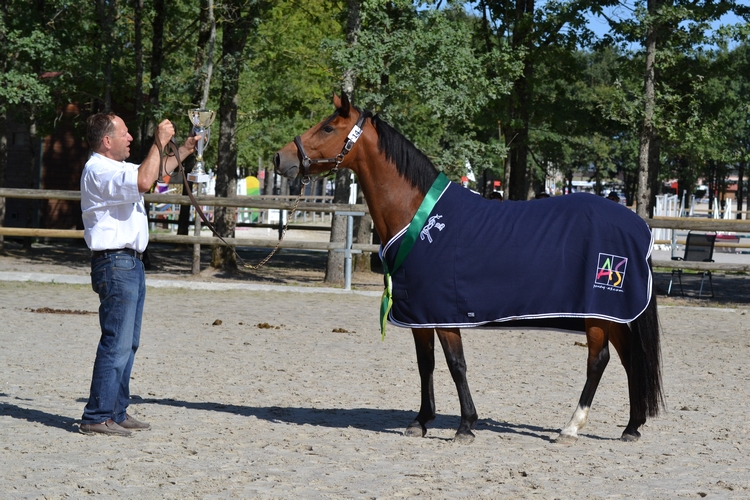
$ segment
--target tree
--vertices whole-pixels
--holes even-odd
[[[207,107],[213,72],[216,35],[216,23],[213,0],[201,0],[200,19],[200,26],[193,67],[194,73],[191,106],[203,109]],[[189,227],[190,205],[181,205],[178,222],[178,234],[187,236]],[[184,160],[183,167],[186,174],[192,171],[195,162],[194,155]],[[187,188],[183,182],[182,194],[187,195]]]
[[[225,197],[236,194],[237,184],[237,124],[240,75],[245,61],[244,53],[248,38],[255,29],[265,6],[264,2],[255,1],[248,4],[245,0],[226,0],[221,4],[222,44],[222,61],[220,69],[221,83],[221,93],[218,117],[220,129],[216,175],[216,197]],[[214,221],[217,232],[222,236],[232,236],[235,228],[235,217],[234,210],[229,210],[225,207],[216,207],[214,214]],[[231,270],[237,267],[235,255],[231,248],[217,245],[213,247],[211,263],[212,267],[223,268]]]
[[[359,0],[348,0],[348,10],[346,28],[346,42],[348,49],[356,46],[361,27],[361,5]],[[345,257],[342,252],[328,251],[324,282],[329,283],[340,284],[344,283],[343,268]],[[352,172],[348,169],[341,168],[336,174],[334,185],[334,196],[333,203],[349,203]],[[331,226],[330,242],[340,242],[345,241],[348,221],[347,217],[333,215]],[[342,89],[351,99],[355,99],[356,79],[356,69],[352,67],[346,67],[342,76]],[[367,217],[367,223],[371,222],[371,218]],[[360,223],[364,222],[360,219]]]
[[[356,68],[357,105],[384,117],[430,157],[437,167],[456,179],[465,174],[467,161],[477,170],[491,165],[490,158],[502,155],[504,148],[480,135],[476,121],[491,100],[510,90],[510,80],[516,67],[511,63],[509,54],[503,48],[489,52],[477,49],[472,38],[477,19],[466,13],[460,4],[451,4],[443,9],[434,8],[419,10],[408,0],[391,2],[375,1],[364,4],[361,12],[362,24],[357,45],[337,51],[334,57],[340,68]],[[487,76],[488,64],[498,69],[497,76]]]
[[[27,6],[3,3],[0,24],[0,39],[3,54],[0,61],[3,69],[0,79],[0,117],[3,121],[0,140],[0,185],[5,185],[5,177],[8,167],[18,169],[25,187],[33,188],[38,185],[38,167],[41,153],[37,136],[43,129],[38,126],[38,121],[43,114],[43,110],[51,101],[50,88],[51,78],[40,78],[47,63],[51,62],[51,56],[58,48],[57,41],[44,30],[45,12],[45,3],[39,0],[30,13]],[[29,162],[25,165],[7,165],[7,134],[6,121],[9,117],[26,127],[28,140]],[[33,226],[32,215],[37,211],[27,210],[26,226]],[[29,246],[32,240],[25,238],[24,245]],[[0,212],[4,217],[4,201]]]
[[[509,184],[506,188],[506,197],[510,199],[527,199],[533,191],[534,174],[529,169],[530,131],[546,121],[548,115],[544,106],[540,105],[537,87],[541,81],[536,73],[541,64],[553,68],[571,57],[580,45],[590,41],[592,34],[586,27],[585,14],[590,10],[614,3],[606,0],[574,0],[567,2],[548,2],[538,8],[534,0],[483,0],[478,3],[483,22],[481,32],[488,51],[507,47],[522,70],[515,74],[511,93],[506,97],[492,101],[490,113],[502,124],[505,144],[509,152],[508,173]]]

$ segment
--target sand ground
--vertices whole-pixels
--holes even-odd
[[[154,427],[129,438],[80,435],[76,426],[86,400],[98,335],[97,298],[87,283],[86,252],[75,247],[38,247],[26,250],[8,244],[0,256],[0,493],[1,498],[376,498],[750,498],[750,297],[745,277],[716,277],[717,300],[660,299],[667,412],[646,424],[637,444],[618,441],[629,414],[624,370],[614,356],[599,388],[587,426],[574,446],[561,446],[550,442],[571,416],[585,379],[584,336],[538,330],[469,330],[464,333],[470,387],[480,416],[473,445],[459,445],[451,440],[459,419],[457,393],[440,355],[434,379],[438,417],[423,440],[401,435],[419,407],[419,382],[410,332],[391,327],[384,342],[378,331],[379,276],[367,272],[354,275],[354,293],[323,286],[319,258],[287,251],[265,274],[228,276],[210,270],[194,277],[171,261],[184,263],[184,254],[168,248],[154,249],[157,270],[150,273],[142,339],[133,374],[131,412]],[[657,276],[657,291],[663,290],[663,276]]]

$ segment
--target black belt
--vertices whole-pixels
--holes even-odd
[[[132,256],[140,260],[144,259],[143,258],[143,254],[133,249],[124,248],[126,249],[116,249],[97,251],[92,251],[92,258],[106,257],[113,254],[127,254]]]

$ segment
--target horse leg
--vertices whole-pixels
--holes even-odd
[[[571,444],[578,440],[578,431],[584,427],[587,421],[589,411],[596,391],[602,376],[610,358],[608,343],[609,331],[611,322],[603,320],[586,319],[586,334],[588,349],[587,372],[587,379],[576,409],[570,421],[555,440],[556,443]]]
[[[466,376],[466,365],[460,332],[457,328],[446,329],[436,328],[437,335],[442,345],[448,367],[457,389],[461,411],[461,421],[454,438],[457,442],[470,443],[475,439],[472,429],[478,418],[470,392]]]
[[[424,437],[427,431],[426,424],[434,420],[436,415],[433,386],[433,373],[435,364],[434,353],[434,334],[432,328],[426,328],[418,329],[414,328],[412,331],[416,348],[418,367],[421,383],[421,403],[420,410],[416,418],[407,428],[404,433],[408,437]]]
[[[633,368],[631,364],[630,328],[626,325],[615,325],[621,328],[613,328],[610,340],[615,348],[619,356],[627,375],[628,380],[630,407],[630,415],[628,424],[621,437],[622,441],[637,441],[641,435],[638,428],[646,422],[646,416],[644,412],[639,412],[637,409],[635,389],[635,383],[633,379]]]

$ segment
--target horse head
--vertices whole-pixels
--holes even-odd
[[[352,106],[346,94],[341,97],[334,94],[333,103],[336,109],[333,114],[305,132],[286,145],[274,155],[274,162],[275,172],[290,179],[297,177],[301,172],[304,177],[328,171],[334,171],[341,166],[345,167],[355,155],[347,156],[358,139],[364,126],[364,120],[368,116]]]

